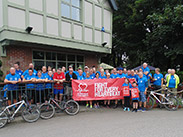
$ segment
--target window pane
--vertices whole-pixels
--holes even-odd
[[[77,63],[77,68],[80,67],[83,69],[84,69],[84,64],[82,63]]]
[[[51,66],[52,68],[56,68],[56,62],[46,62],[46,66],[48,66],[46,67]]]
[[[68,55],[68,61],[75,61],[75,55]]]
[[[46,60],[56,60],[56,53],[46,52]]]
[[[75,20],[80,21],[80,10],[76,8],[72,7],[72,19]]]
[[[33,59],[44,59],[44,52],[38,51],[33,51]]]
[[[41,70],[42,68],[43,65],[44,67],[44,61],[34,61],[34,66],[36,67],[33,67],[37,70]]]
[[[70,6],[66,4],[62,3],[61,6],[61,12],[62,16],[69,18],[70,18]]]
[[[73,61],[72,63],[68,63],[68,68],[71,64],[73,66],[73,70],[75,70],[75,63]]]
[[[63,66],[66,67],[66,63],[64,62],[58,62],[57,64],[57,68],[62,68]]]
[[[70,3],[70,0],[62,0],[65,2]]]
[[[57,60],[64,61],[66,61],[66,56],[67,55],[58,53],[57,56]]]
[[[80,6],[80,0],[72,0],[72,3],[70,3],[74,6],[75,6],[79,8]]]
[[[84,62],[84,57],[79,55],[77,57],[77,62]]]

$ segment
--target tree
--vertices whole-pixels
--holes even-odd
[[[113,47],[112,54],[106,57],[104,61],[109,60],[105,63],[108,63],[114,66],[122,66],[125,61],[127,63],[127,67],[132,68],[143,63],[143,62],[147,62],[151,65],[157,66],[164,70],[168,68],[173,68],[180,64],[183,69],[183,61],[182,63],[183,51],[182,40],[181,38],[183,34],[183,19],[182,15],[183,11],[183,2],[180,0],[150,0],[127,0],[123,1],[121,0],[117,0],[119,11],[114,12],[113,25]],[[127,57],[127,60],[122,60],[122,55],[125,53]]]

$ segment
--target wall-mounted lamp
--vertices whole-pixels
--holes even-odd
[[[30,33],[33,29],[33,27],[29,26],[24,30],[28,33]]]
[[[103,45],[101,46],[105,47],[107,44],[107,42],[105,42],[101,44]]]

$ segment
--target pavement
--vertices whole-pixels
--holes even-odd
[[[27,123],[23,121],[21,117],[16,117],[16,119],[10,123],[5,126],[4,128],[0,129],[0,137],[183,137],[183,108],[176,111],[168,111],[165,109],[154,109],[150,111],[144,112],[123,112],[122,108],[112,109],[103,108],[99,109],[88,109],[82,106],[79,113],[74,116],[69,116],[65,113],[58,113],[52,118],[48,120],[44,120],[40,119],[34,123]]]

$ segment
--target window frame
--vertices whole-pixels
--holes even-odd
[[[60,7],[61,5],[61,17],[67,19],[78,22],[82,22],[82,0],[78,0],[80,1],[80,7],[78,7],[74,5],[72,5],[72,0],[68,0],[71,1],[69,3],[63,0],[61,0]],[[66,17],[62,15],[62,4],[68,5],[70,10],[70,17]],[[79,20],[76,20],[72,18],[72,8],[80,9],[79,10],[79,17],[80,15]]]
[[[61,62],[66,64],[66,69],[67,71],[69,66],[67,65],[74,62],[75,68],[72,69],[76,70],[78,70],[76,69],[80,66],[77,67],[77,64],[83,64],[83,68],[81,69],[84,69],[85,63],[85,56],[83,54],[67,53],[56,51],[41,50],[33,49],[32,52],[32,61],[34,65],[35,63],[35,61],[42,61],[44,62],[44,66],[46,66],[46,62],[55,62],[56,64],[55,70],[56,69],[58,69],[58,62]],[[44,59],[35,59],[33,58],[33,54],[35,51],[38,52],[44,52]],[[55,53],[56,55],[56,59],[54,60],[47,60],[46,57],[46,53],[48,52]],[[58,61],[57,54],[62,54],[66,55],[66,59],[65,61],[59,60]],[[75,56],[75,60],[73,61],[68,61],[68,55],[73,55]],[[83,62],[77,61],[77,56],[83,56]]]

